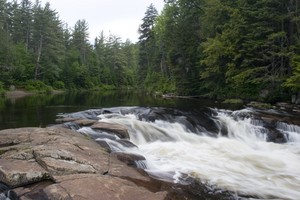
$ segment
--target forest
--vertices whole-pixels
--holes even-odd
[[[43,5],[38,1],[32,2],[28,0],[14,1],[0,0],[0,90],[9,89],[12,85],[30,90],[41,89],[93,89],[97,90],[118,89],[137,89],[149,92],[169,93],[180,95],[200,96],[212,98],[239,98],[264,101],[268,102],[289,101],[292,95],[300,95],[300,15],[299,0],[165,0],[165,6],[160,14],[152,4],[146,9],[140,25],[137,29],[140,36],[137,43],[133,43],[127,39],[124,43],[119,36],[111,34],[107,36],[102,33],[94,39],[93,45],[90,41],[88,22],[83,19],[78,20],[74,26],[70,27],[59,18],[59,14],[51,6],[49,2]]]

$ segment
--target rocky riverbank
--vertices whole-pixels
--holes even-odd
[[[33,95],[35,93],[23,90],[11,90],[13,91],[9,91],[5,92],[5,95],[4,95],[6,98],[13,99],[23,98],[27,96]]]
[[[4,94],[5,97],[9,99],[17,99],[22,98],[33,95],[39,94],[39,92],[37,91],[33,92],[35,91],[30,91],[18,89],[14,90],[6,91]],[[59,90],[53,90],[49,93],[56,95],[54,94],[60,94],[64,92],[65,91]]]
[[[157,180],[151,177],[143,170],[136,167],[133,161],[145,159],[141,156],[137,155],[132,155],[119,152],[111,152],[107,149],[101,146],[95,141],[79,133],[65,128],[57,127],[50,128],[28,128],[12,129],[0,131],[0,199],[22,199],[20,200],[57,199],[83,200],[90,199],[122,199],[126,200],[139,199],[147,200],[172,199],[210,199],[231,199],[232,197],[229,193],[220,191],[214,193],[207,190],[205,186],[192,182],[188,185],[183,185]],[[98,124],[99,129],[108,124]],[[120,132],[116,127],[113,128]]]

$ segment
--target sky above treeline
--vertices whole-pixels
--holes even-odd
[[[139,26],[142,22],[142,18],[144,17],[147,7],[152,3],[158,11],[160,13],[163,8],[164,4],[164,0],[75,0],[40,0],[43,6],[46,2],[50,2],[51,8],[57,11],[61,20],[69,25],[69,27],[73,27],[78,19],[85,19],[89,25],[90,41],[94,41],[94,38],[100,35],[102,30],[107,37],[111,33],[114,35],[121,37],[124,43],[126,39],[130,39],[133,42],[137,42],[139,36],[137,31]]]

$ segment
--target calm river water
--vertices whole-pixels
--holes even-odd
[[[93,108],[105,108],[119,106],[150,106],[171,107],[185,109],[195,109],[210,106],[219,106],[208,100],[195,100],[173,99],[166,99],[158,98],[140,93],[126,92],[109,92],[105,93],[95,92],[69,92],[67,93],[52,95],[38,95],[17,99],[8,99],[0,98],[0,129],[24,127],[43,127],[55,123],[56,115],[62,113],[67,113],[85,110]]]

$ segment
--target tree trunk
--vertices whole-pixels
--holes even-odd
[[[38,77],[40,73],[40,67],[41,69],[40,65],[40,61],[42,52],[43,38],[43,36],[41,35],[39,44],[37,50],[37,56],[35,70],[35,80],[36,80],[40,77]]]

